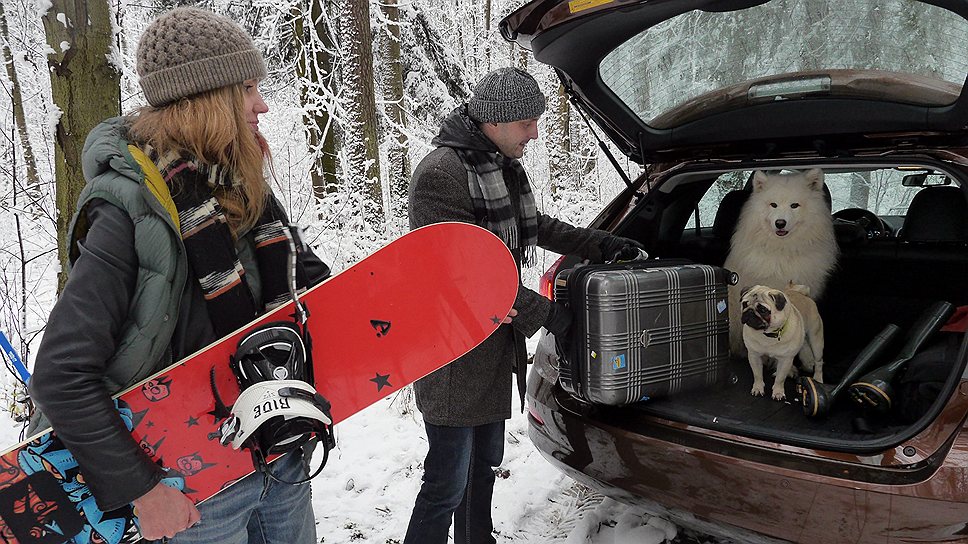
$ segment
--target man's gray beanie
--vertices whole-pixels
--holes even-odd
[[[158,107],[188,96],[254,79],[264,79],[267,73],[262,55],[246,32],[231,19],[200,8],[184,7],[171,10],[158,17],[144,32],[139,42],[137,52],[137,71],[140,77],[140,83],[149,104]]]
[[[468,114],[474,120],[480,123],[504,123],[537,118],[545,111],[546,101],[535,79],[525,71],[515,68],[498,68],[484,76],[474,89],[473,95],[467,103]]]

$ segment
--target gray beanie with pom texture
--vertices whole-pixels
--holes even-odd
[[[496,69],[484,76],[474,89],[473,95],[468,101],[467,106],[469,117],[480,123],[506,123],[529,119],[536,119],[546,110],[545,98],[533,76],[522,70],[510,67]]]
[[[267,73],[263,57],[246,31],[231,19],[200,8],[182,7],[164,13],[148,26],[139,42],[137,52],[137,71],[140,77],[140,83],[149,104],[159,107],[185,97],[254,79],[264,79]]]

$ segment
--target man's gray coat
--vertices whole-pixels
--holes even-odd
[[[526,338],[532,336],[545,322],[551,308],[551,302],[521,285],[514,306],[518,313],[511,324],[502,326],[482,344],[461,358],[417,382],[415,388],[417,405],[427,423],[444,426],[476,426],[511,418],[512,374],[517,371],[523,373],[527,370]],[[409,196],[410,228],[416,228],[437,222],[456,221],[486,226],[476,218],[468,184],[468,173],[456,151],[449,147],[438,147],[422,160],[415,170]],[[608,234],[594,229],[577,228],[543,214],[538,213],[538,245],[557,253],[578,255],[597,261],[601,260],[599,244]],[[511,208],[517,210],[520,191],[518,178],[505,168],[505,179],[511,199]],[[514,254],[520,273],[521,251],[515,249]]]

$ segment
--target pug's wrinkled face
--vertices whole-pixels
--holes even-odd
[[[743,289],[741,296],[741,322],[755,330],[768,331],[781,325],[784,321],[784,310],[788,301],[781,291],[764,286],[757,285]]]

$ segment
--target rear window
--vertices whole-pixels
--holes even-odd
[[[832,212],[853,208],[868,210],[889,223],[893,228],[900,228],[911,201],[918,192],[928,187],[951,185],[956,187],[960,186],[960,182],[946,174],[927,169],[911,168],[867,168],[854,170],[847,169],[825,170],[824,181],[830,191]],[[721,201],[728,192],[747,187],[754,172],[746,170],[723,173],[704,195],[699,205],[698,221],[700,227],[712,227]],[[904,177],[916,175],[925,176],[918,185],[905,184]],[[696,215],[690,222],[690,227],[695,227]]]
[[[968,72],[968,21],[943,8],[910,0],[776,0],[740,11],[720,13],[692,11],[661,23],[640,33],[614,50],[600,64],[600,73],[605,84],[647,124],[654,118],[705,93],[758,78],[814,70],[878,70],[923,76],[962,85]]]

